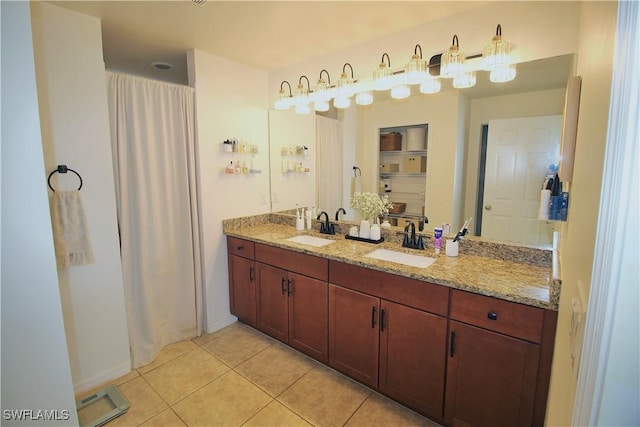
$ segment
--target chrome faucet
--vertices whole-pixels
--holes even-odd
[[[322,215],[326,216],[325,217],[325,222],[321,224],[320,233],[325,234],[331,234],[331,235],[335,234],[335,229],[334,224],[331,224],[329,218],[328,214],[324,211],[323,211],[317,216],[317,220],[320,220]]]
[[[346,213],[345,209],[341,207],[341,208],[338,209],[335,214],[335,220],[338,221],[339,219],[339,213],[342,212],[345,216],[346,214]]]

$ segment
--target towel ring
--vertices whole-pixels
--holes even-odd
[[[82,188],[83,182],[82,178],[79,173],[78,173],[74,170],[69,168],[65,165],[58,165],[57,168],[50,173],[47,180],[49,188],[54,192],[55,192],[55,190],[52,186],[50,180],[53,174],[57,172],[59,173],[63,173],[72,172],[79,178],[80,182],[80,184],[78,188],[78,191]]]
[[[362,173],[359,167],[355,166],[353,166],[354,176],[357,177],[362,175]]]

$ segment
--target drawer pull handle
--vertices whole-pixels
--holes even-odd
[[[494,320],[494,321],[498,319],[498,314],[494,312],[490,312],[487,314],[487,318],[490,320]]]
[[[376,308],[374,305],[372,308],[371,325],[372,328],[375,328],[376,314]]]
[[[253,282],[255,278],[254,273],[254,267],[250,267],[249,272],[249,278],[251,284]]]
[[[385,327],[385,311],[383,308],[381,311],[380,328],[381,332],[383,332]]]
[[[291,288],[292,282],[289,278],[287,281],[287,290],[288,296],[291,296],[292,293]]]
[[[281,282],[281,287],[282,295],[285,295],[286,289],[285,285],[286,281],[286,280],[283,276]]]
[[[239,246],[238,247],[237,245],[236,250],[241,251],[239,250],[244,250],[244,246],[242,245]]]

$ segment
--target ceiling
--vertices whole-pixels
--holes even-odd
[[[484,5],[489,1],[244,1],[240,0],[228,1],[208,0],[198,4],[191,0],[145,1],[50,1],[57,5],[100,18],[102,22],[104,58],[107,68],[167,81],[187,84],[186,50],[196,48],[250,66],[267,70],[279,69],[334,51],[375,39]],[[154,60],[173,64],[172,70],[158,71],[150,65]]]

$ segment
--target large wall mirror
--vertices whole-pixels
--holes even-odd
[[[455,202],[454,213],[447,216],[454,220],[445,221],[444,215],[435,214],[430,226],[440,222],[452,222],[453,227],[466,218],[474,217],[474,225],[470,230],[473,234],[495,240],[518,242],[510,236],[506,226],[501,228],[499,221],[493,223],[494,235],[484,236],[489,228],[487,220],[482,218],[482,210],[489,206],[482,197],[484,168],[486,153],[487,126],[494,120],[562,115],[567,81],[574,68],[574,55],[564,55],[518,64],[516,80],[501,84],[491,83],[486,75],[479,75],[475,87],[458,91],[451,88],[450,81],[443,85],[443,92],[452,92],[433,95],[415,95],[403,101],[377,99],[374,105],[388,103],[387,108],[413,112],[416,108],[439,109],[438,102],[448,96],[456,96],[463,101],[458,104],[459,114],[458,121],[450,125],[460,127],[457,131],[463,140],[458,143],[428,137],[429,151],[440,144],[448,144],[458,157],[456,168],[433,169],[434,158],[428,159],[433,171],[427,171],[427,181],[425,185],[436,186],[439,178],[444,179],[448,169],[456,174],[453,198]],[[369,119],[372,114],[372,108],[350,107],[356,111],[347,113],[349,125],[358,129],[349,131],[345,128],[344,145],[344,158],[336,161],[336,170],[330,173],[341,173],[347,184],[352,172],[352,166],[356,164],[363,169],[363,190],[378,192],[378,141],[372,134],[377,126],[366,124],[376,122]],[[379,127],[402,126],[429,122],[429,133],[438,126],[431,124],[428,114],[423,117],[404,120],[402,112],[391,121],[381,122]],[[541,235],[537,241],[519,242],[539,246],[550,246],[554,223],[540,221]],[[287,194],[287,188],[279,188],[280,181],[271,179],[271,194]],[[295,208],[295,203],[290,206],[281,203],[272,205],[272,211],[281,211]],[[280,156],[281,146],[272,143],[271,158]],[[346,194],[343,200],[348,200],[348,184],[332,190]],[[426,215],[438,210],[429,206],[430,199],[426,198]],[[315,178],[315,185],[326,181],[318,174]],[[541,186],[544,178],[542,171],[538,180]],[[559,148],[560,135],[556,137]],[[291,114],[291,121],[297,117]],[[309,138],[316,138],[310,133]],[[338,112],[337,117],[344,115]]]

